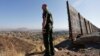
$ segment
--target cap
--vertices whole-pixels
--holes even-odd
[[[47,4],[44,4],[41,6],[46,7],[47,7]]]

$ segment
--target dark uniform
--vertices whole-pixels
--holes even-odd
[[[46,23],[44,27],[43,26],[43,30],[44,34],[43,32],[43,37],[45,49],[45,55],[43,56],[49,56],[54,55],[54,51],[53,42],[52,32],[53,24],[52,14],[47,11],[45,11],[45,13],[44,11],[42,16],[43,18],[43,23],[45,19],[46,21],[45,20]]]

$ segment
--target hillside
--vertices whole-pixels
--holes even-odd
[[[33,48],[33,44],[31,43],[29,43],[20,39],[13,37],[6,37],[0,36],[0,56],[25,56],[25,52],[26,53],[32,50]]]
[[[25,56],[31,53],[40,53],[44,51],[44,48],[42,38],[41,32],[34,32],[20,31],[4,31],[0,32],[0,56]],[[54,35],[54,39],[58,41],[54,41],[55,46],[56,44],[61,42],[61,41],[65,40],[66,33],[64,32],[63,34],[63,31],[61,35],[61,32],[59,35],[59,32],[55,32]]]
[[[43,56],[45,48],[44,48],[42,36],[41,32],[37,32],[21,31],[2,31],[4,32],[0,32],[0,56]],[[68,32],[64,31],[57,31],[53,33],[53,35],[54,41],[53,41],[55,48],[55,56],[100,56],[100,43],[87,43],[85,46],[87,47],[82,47],[79,45],[74,46],[76,47],[71,47],[71,49],[68,47],[72,44],[71,43],[68,39]]]

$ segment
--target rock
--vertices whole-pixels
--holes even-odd
[[[54,49],[56,52],[60,50],[56,49],[58,48],[54,48]]]

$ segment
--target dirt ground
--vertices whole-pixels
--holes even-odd
[[[65,41],[61,43],[54,47],[56,47],[55,51],[56,49],[55,54],[55,56],[100,56],[100,43],[87,43],[83,45],[77,45],[73,47],[68,48],[69,44],[70,45],[69,41]],[[42,54],[30,55],[31,56],[43,56],[43,52]]]
[[[4,37],[0,36],[0,56],[43,56],[44,52],[43,53],[44,48],[43,44],[41,40],[34,41],[28,40],[21,38],[23,39],[12,37]],[[72,45],[72,42],[69,40],[65,40],[65,38],[61,37],[58,38],[54,40],[54,43],[55,47],[54,45],[55,49],[55,56],[100,56],[100,42],[96,43],[89,42],[84,44],[85,45],[80,45],[78,44]],[[4,55],[5,54],[7,55]]]

